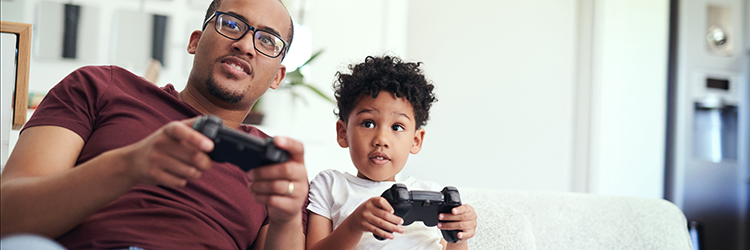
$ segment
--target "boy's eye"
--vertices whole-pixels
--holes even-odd
[[[369,121],[366,121],[362,122],[362,126],[368,128],[374,128],[375,126],[375,124],[371,121],[367,120]]]
[[[392,125],[392,130],[397,131],[403,131],[405,130],[403,126],[399,124],[394,124],[396,125]]]

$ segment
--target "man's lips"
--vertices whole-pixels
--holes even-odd
[[[249,64],[246,61],[236,57],[231,56],[223,59],[220,62],[227,67],[228,70],[236,74],[243,74],[250,75],[251,73]]]

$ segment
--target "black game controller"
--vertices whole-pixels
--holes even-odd
[[[427,226],[436,226],[438,222],[438,217],[440,213],[451,213],[452,208],[460,206],[461,202],[459,192],[455,187],[449,186],[445,187],[441,192],[427,191],[409,191],[404,184],[397,183],[380,195],[388,201],[395,211],[394,214],[402,218],[404,221],[403,225],[409,225],[416,221],[422,221]],[[450,243],[454,243],[460,240],[457,235],[461,230],[441,230],[444,239]],[[375,238],[379,240],[386,239],[375,234]]]
[[[221,118],[213,115],[207,115],[197,119],[193,124],[193,128],[206,136],[214,142],[214,149],[209,154],[211,159],[218,162],[229,162],[241,168],[242,170],[247,171],[257,167],[266,165],[286,162],[288,159],[288,152],[277,147],[274,143],[272,138],[268,138],[264,140],[255,136],[232,129],[223,125]]]

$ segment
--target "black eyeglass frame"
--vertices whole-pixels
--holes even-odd
[[[244,33],[237,38],[233,38],[226,35],[219,31],[218,27],[218,22],[214,22],[214,28],[217,33],[228,39],[233,40],[239,40],[243,38],[249,31],[252,31],[254,37],[255,33],[259,31],[263,31],[274,36],[280,40],[283,44],[282,48],[278,55],[274,56],[269,55],[265,53],[258,49],[255,43],[255,38],[253,37],[253,45],[255,50],[260,53],[271,58],[276,58],[283,54],[282,61],[286,54],[289,46],[287,42],[282,38],[278,35],[270,31],[258,29],[250,25],[240,17],[234,14],[220,11],[215,11],[204,23],[202,29],[204,31],[210,21],[220,15],[228,15],[233,17],[244,24],[248,27],[244,32]]]

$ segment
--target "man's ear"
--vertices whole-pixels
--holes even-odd
[[[420,152],[421,150],[425,134],[426,131],[423,128],[419,128],[415,133],[413,143],[411,147],[410,152],[412,154],[416,154]]]
[[[200,38],[202,34],[202,31],[197,30],[192,32],[189,39],[189,43],[187,49],[188,53],[191,54],[195,54],[198,44]]]
[[[280,86],[282,80],[284,79],[286,71],[286,66],[282,64],[280,64],[272,83],[270,87],[270,88],[275,90],[276,89]]]
[[[337,141],[341,148],[346,148],[348,147],[347,134],[347,129],[346,124],[344,121],[338,120],[336,124],[336,127]]]

